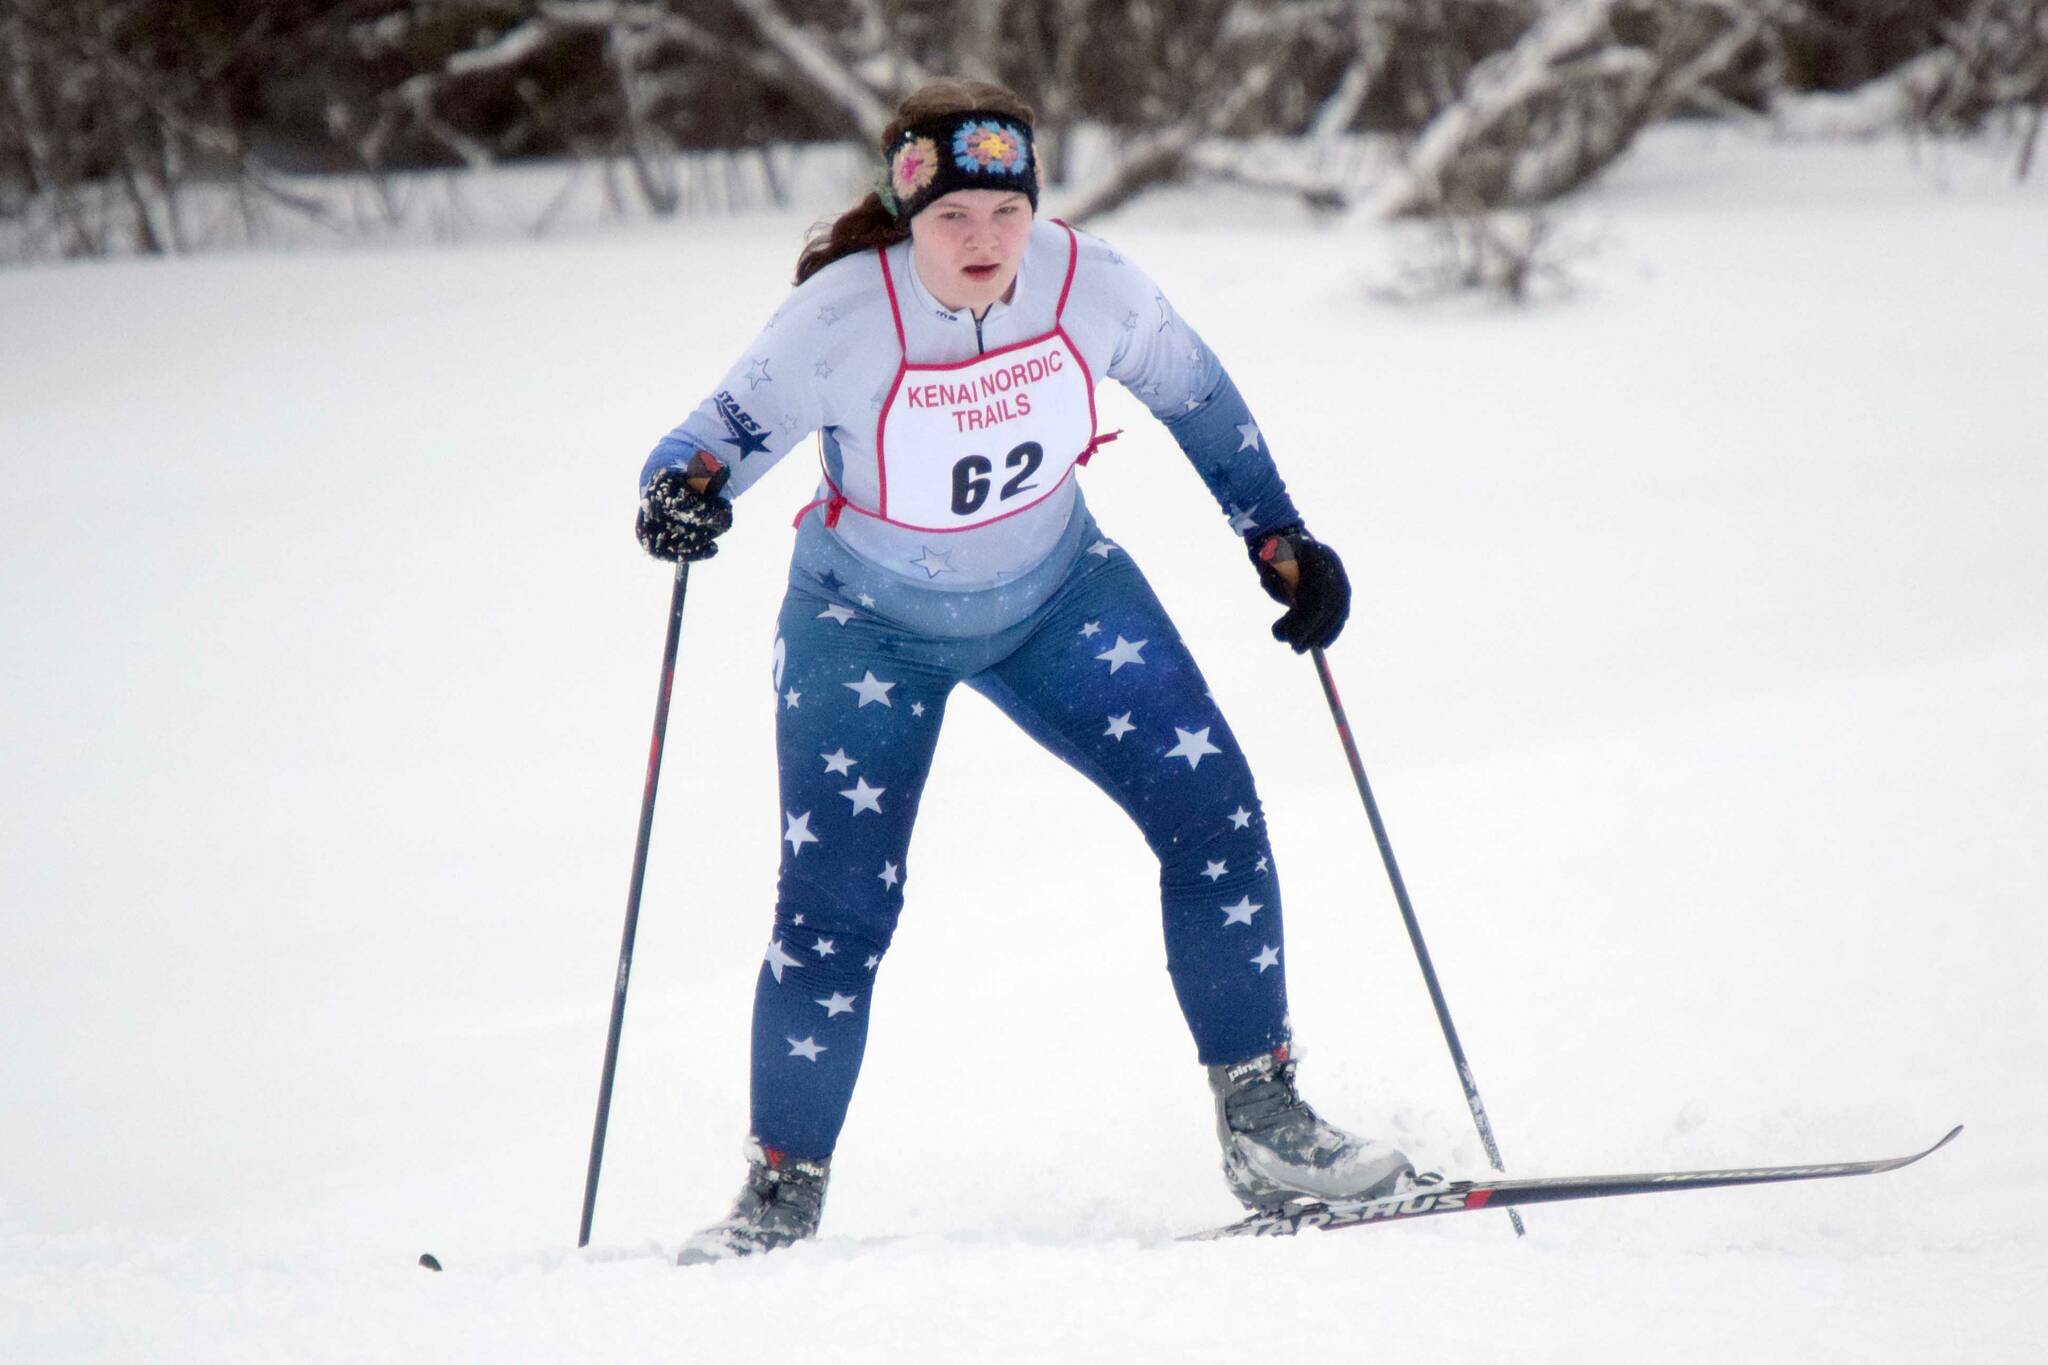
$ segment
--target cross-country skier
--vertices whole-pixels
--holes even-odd
[[[642,471],[639,539],[658,558],[702,560],[731,523],[731,502],[810,432],[820,432],[822,482],[801,514],[773,657],[784,844],[774,925],[754,1000],[749,1174],[731,1216],[688,1241],[683,1264],[774,1249],[812,1235],[818,1227],[833,1152],[860,1067],[877,978],[904,900],[912,826],[952,688],[965,682],[1118,802],[1158,855],[1168,970],[1215,1098],[1226,1181],[1247,1208],[1388,1192],[1413,1174],[1404,1153],[1328,1125],[1298,1096],[1290,1047],[1279,884],[1248,765],[1176,630],[1129,554],[1090,517],[1074,474],[1103,443],[1092,392],[1101,376],[1119,380],[1166,425],[1249,548],[1265,589],[1289,607],[1272,632],[1299,651],[1334,641],[1348,613],[1349,586],[1337,555],[1306,532],[1250,411],[1215,356],[1147,276],[1105,242],[1036,215],[1040,181],[1030,109],[1004,87],[944,79],[912,93],[883,134],[884,182],[801,253],[795,288],[715,392],[657,445]]]

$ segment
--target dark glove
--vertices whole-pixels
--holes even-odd
[[[1301,653],[1313,648],[1326,648],[1339,636],[1348,616],[1350,597],[1349,581],[1337,553],[1311,536],[1299,522],[1247,537],[1248,550],[1267,594],[1290,609],[1272,627],[1273,636]]]
[[[660,471],[643,491],[635,527],[639,541],[650,554],[663,560],[700,562],[718,552],[714,540],[732,526],[732,503],[719,494],[730,477],[730,468],[700,452],[687,469],[669,468]]]

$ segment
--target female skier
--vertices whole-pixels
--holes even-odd
[[[1226,1182],[1248,1209],[1388,1192],[1413,1173],[1403,1153],[1325,1124],[1296,1092],[1287,1018],[1279,888],[1250,771],[1196,666],[1134,561],[1091,519],[1074,474],[1103,442],[1092,393],[1099,376],[1117,378],[1167,427],[1249,548],[1266,591],[1289,607],[1272,632],[1299,651],[1334,641],[1348,613],[1349,586],[1337,555],[1307,534],[1248,408],[1217,359],[1143,272],[1101,240],[1035,215],[1040,185],[1030,109],[1000,85],[944,79],[912,93],[883,134],[884,183],[806,246],[793,291],[713,393],[655,447],[642,472],[638,538],[666,560],[708,558],[732,520],[731,503],[809,432],[820,432],[822,481],[801,513],[773,654],[783,831],[777,907],[753,1008],[750,1169],[731,1216],[690,1239],[683,1264],[782,1248],[817,1231],[833,1152],[860,1067],[876,975],[903,906],[911,831],[951,689],[965,682],[1107,793],[1134,820],[1157,857],[1171,982],[1214,1093]]]

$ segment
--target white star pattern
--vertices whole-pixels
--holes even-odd
[[[776,983],[781,984],[783,972],[786,967],[801,965],[801,959],[788,954],[778,940],[770,943],[765,959]]]
[[[1096,659],[1109,662],[1111,675],[1127,664],[1143,665],[1144,661],[1140,652],[1149,640],[1130,642],[1119,634],[1110,650],[1096,655]]]
[[[1261,439],[1261,434],[1255,422],[1249,422],[1244,424],[1240,424],[1236,427],[1241,437],[1241,443],[1236,453],[1248,449],[1256,451],[1260,449]]]
[[[1268,870],[1269,862],[1268,857],[1262,854],[1255,863],[1255,872],[1264,873]]]
[[[1226,927],[1231,924],[1240,924],[1251,925],[1253,916],[1262,909],[1263,905],[1251,902],[1248,895],[1235,904],[1222,907],[1226,917],[1223,923]]]
[[[1099,621],[1090,621],[1082,625],[1078,634],[1083,638],[1091,638],[1100,632],[1101,626]]]
[[[820,379],[828,379],[834,371],[827,361],[821,359],[814,365],[814,375]]]
[[[1209,742],[1210,726],[1194,733],[1174,726],[1181,743],[1166,753],[1165,758],[1183,757],[1187,759],[1192,770],[1197,768],[1202,757],[1223,752]]]
[[[835,991],[829,998],[816,1000],[815,1003],[826,1008],[828,1013],[828,1018],[835,1017],[841,1013],[852,1013],[856,998],[847,996]]]
[[[856,692],[859,698],[857,710],[871,703],[878,703],[886,707],[893,707],[888,693],[897,683],[878,680],[870,670],[864,670],[863,680],[842,685]]]
[[[825,772],[829,774],[850,775],[850,768],[857,765],[858,761],[848,756],[842,746],[832,753],[819,755],[825,764]]]
[[[760,357],[755,359],[747,377],[749,382],[750,391],[763,383],[769,383],[773,382],[768,373],[769,360],[765,357]]]
[[[913,717],[922,717],[925,712],[925,708],[921,702],[913,702],[909,711]]]
[[[804,914],[799,913],[792,916],[792,924],[795,926],[800,926],[804,924],[805,918]]]
[[[813,945],[813,951],[821,957],[834,955],[836,951],[835,940],[819,937]]]
[[[1213,882],[1220,879],[1227,874],[1227,861],[1211,860],[1206,862],[1205,869],[1202,875]]]
[[[1266,969],[1278,965],[1279,951],[1277,947],[1267,945],[1259,955],[1249,961],[1258,968],[1259,973],[1263,974]]]
[[[816,1043],[814,1035],[800,1040],[790,1037],[785,1039],[791,1046],[790,1057],[802,1057],[814,1063],[818,1060],[820,1054],[830,1048]]]
[[[819,613],[817,619],[829,618],[842,627],[855,616],[854,610],[839,604],[831,604]]]
[[[944,573],[953,571],[950,561],[950,552],[942,553],[936,552],[927,547],[923,547],[923,553],[919,558],[908,561],[912,566],[924,570],[930,579],[934,579]]]
[[[865,810],[880,814],[879,796],[885,792],[886,788],[871,786],[863,777],[857,779],[855,788],[845,790],[838,793],[852,802],[852,814],[856,815]]]
[[[1229,524],[1232,530],[1241,535],[1256,529],[1256,521],[1249,512],[1234,504],[1230,504],[1226,513],[1230,517]]]
[[[876,601],[870,594],[863,592],[856,597],[862,607],[872,609],[876,605]]]
[[[1252,814],[1241,805],[1228,816],[1234,829],[1243,829],[1247,828]]]
[[[894,888],[900,880],[900,868],[895,862],[885,862],[884,868],[878,875],[879,879],[884,880],[885,886]]]
[[[1100,539],[1088,548],[1087,553],[1094,554],[1106,560],[1112,552],[1119,547],[1104,539]]]
[[[799,707],[801,694],[797,690],[791,689],[785,693],[783,698],[786,709],[794,709]]]
[[[819,839],[808,829],[809,811],[800,815],[786,813],[788,824],[783,839],[791,844],[793,857],[798,856],[804,843],[819,843]]]
[[[877,954],[869,956],[864,963],[865,969],[871,972],[875,970],[879,963],[881,957]]]
[[[1120,742],[1124,735],[1135,729],[1130,719],[1132,713],[1128,711],[1119,716],[1107,716],[1108,727],[1103,734]]]

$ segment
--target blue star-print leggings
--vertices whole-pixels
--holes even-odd
[[[752,1126],[762,1144],[796,1157],[827,1157],[836,1145],[860,1066],[875,983],[904,901],[912,827],[950,694],[962,681],[985,696],[1039,742],[1103,789],[1131,816],[1158,858],[1166,951],[1171,980],[1203,1064],[1237,1062],[1287,1041],[1280,898],[1261,811],[1247,764],[1161,604],[1126,553],[1082,553],[1061,588],[1029,619],[993,636],[962,640],[914,634],[864,614],[858,602],[792,586],[782,608],[775,650],[783,846],[775,927],[757,986],[752,1045]]]

